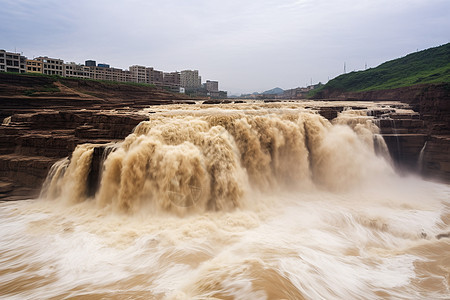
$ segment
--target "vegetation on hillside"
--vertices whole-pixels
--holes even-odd
[[[437,47],[410,54],[404,57],[386,62],[375,68],[341,75],[331,80],[321,88],[313,91],[309,96],[313,97],[322,91],[337,92],[360,92],[365,91],[390,89],[415,85],[420,84],[445,83],[450,83],[450,43]]]

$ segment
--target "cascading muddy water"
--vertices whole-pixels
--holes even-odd
[[[0,203],[0,298],[17,299],[272,299],[449,299],[450,223],[450,187],[412,177],[398,177],[387,159],[387,148],[373,120],[377,107],[376,103],[368,110],[345,110],[330,122],[314,112],[314,104],[251,104],[214,106],[170,106],[152,107],[149,121],[143,122],[122,142],[112,145],[79,145],[69,158],[60,161],[52,167],[39,200]],[[99,180],[100,184],[92,193],[88,180]],[[96,176],[91,175],[98,165],[102,165]]]
[[[100,206],[111,206],[119,210],[135,211],[147,206],[179,213],[187,211],[226,210],[245,206],[246,193],[252,190],[266,191],[310,189],[316,186],[335,191],[344,190],[360,183],[375,173],[389,170],[382,157],[375,156],[375,139],[379,149],[381,144],[374,136],[378,129],[368,117],[357,117],[344,113],[335,120],[334,125],[319,115],[304,111],[247,112],[243,111],[215,111],[203,113],[164,114],[152,116],[151,120],[140,123],[127,138],[113,149],[104,162],[99,191],[95,194],[95,201]],[[52,170],[47,181],[51,183],[43,197],[62,199],[71,203],[85,201],[88,174],[94,145],[81,145],[74,151],[69,166],[59,163],[53,168],[67,169],[62,177],[60,170]]]

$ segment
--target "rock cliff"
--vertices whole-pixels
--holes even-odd
[[[380,125],[384,138],[388,145],[392,156],[401,168],[409,169],[418,168],[424,177],[450,182],[450,83],[434,84],[418,85],[388,90],[379,90],[363,92],[346,92],[326,90],[322,91],[316,95],[316,100],[357,100],[380,101],[399,101],[409,104],[417,114],[413,116],[409,115],[392,115],[392,121],[384,120]],[[416,162],[420,155],[420,162]]]

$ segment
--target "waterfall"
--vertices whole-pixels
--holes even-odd
[[[425,150],[427,145],[427,141],[426,140],[422,148],[421,149],[418,159],[417,164],[419,173],[420,175],[423,171],[424,161]]]
[[[2,124],[4,126],[8,126],[10,124],[11,120],[11,116],[7,116],[9,117],[4,118]]]
[[[386,160],[388,156],[385,143],[380,140],[378,128],[363,111],[345,111],[331,123],[314,112],[277,109],[269,114],[247,111],[219,112],[170,114],[152,115],[151,120],[140,123],[123,142],[105,147],[103,154],[99,188],[95,194],[95,201],[99,206],[112,205],[120,210],[138,211],[142,205],[150,205],[156,208],[181,214],[188,211],[227,210],[246,206],[245,195],[250,191],[308,189],[318,187],[334,191],[346,190],[377,173],[392,170]],[[86,180],[89,171],[94,145],[81,145],[75,150],[65,174],[55,183],[60,187],[51,189],[60,192],[57,196],[52,192],[48,197],[61,198],[69,196],[73,199],[68,202],[86,201]],[[49,176],[54,176],[52,171]]]

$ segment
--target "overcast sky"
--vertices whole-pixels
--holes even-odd
[[[342,73],[344,61],[348,72],[376,66],[385,61],[400,57],[412,52],[444,44],[450,42],[450,0],[221,0],[123,0],[0,0],[0,49],[21,52],[29,58],[42,55],[80,63],[90,59],[124,69],[134,64],[149,66],[165,71],[180,71],[186,69],[198,69],[203,80],[219,80],[219,88],[233,94],[266,90],[276,87],[287,89],[327,81]]]

